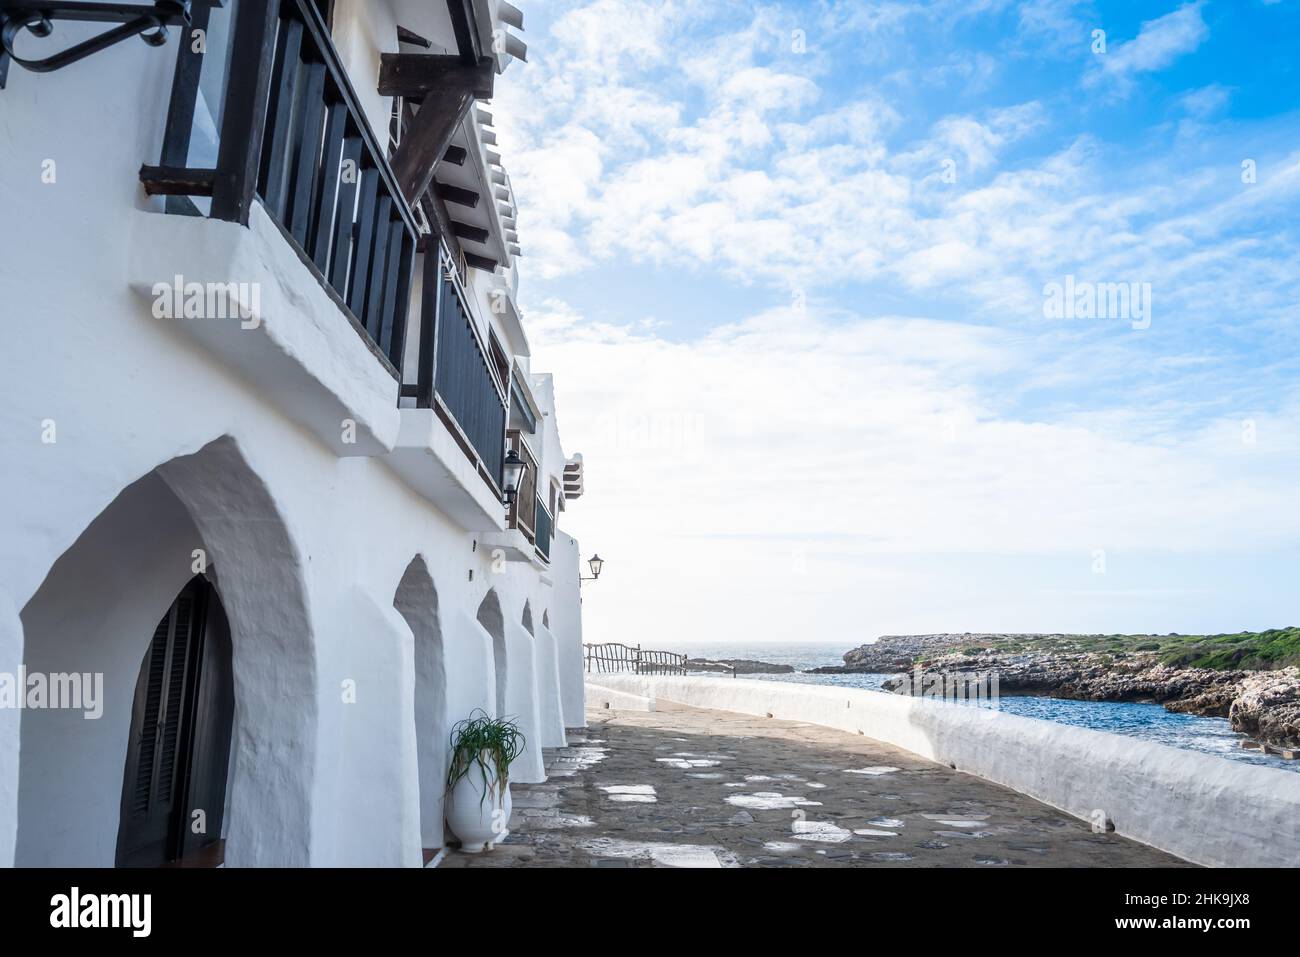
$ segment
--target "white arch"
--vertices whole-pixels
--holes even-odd
[[[131,701],[141,661],[158,620],[195,569],[197,548],[208,566],[220,567],[220,594],[231,625],[235,702],[225,850],[228,865],[306,865],[311,863],[310,809],[315,775],[316,659],[300,554],[267,487],[245,459],[234,440],[227,436],[156,468],[122,491],[59,558],[22,611],[23,659],[32,672],[102,672],[104,714],[99,720],[84,720],[78,711],[27,711],[22,714],[15,851],[17,864],[111,866],[114,862]]]

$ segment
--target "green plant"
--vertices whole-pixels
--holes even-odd
[[[485,801],[492,789],[490,770],[495,770],[497,782],[503,790],[507,783],[509,767],[522,752],[525,745],[525,736],[514,721],[507,718],[493,718],[481,709],[476,709],[469,718],[459,721],[452,729],[450,741],[452,751],[446,784],[448,792],[477,765],[482,776],[483,784],[481,801]]]

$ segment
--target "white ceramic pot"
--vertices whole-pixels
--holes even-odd
[[[512,803],[508,780],[503,787],[499,786],[494,765],[485,752],[484,760],[488,770],[485,783],[483,770],[476,762],[452,789],[446,812],[448,826],[461,842],[461,850],[466,853],[478,853],[493,847],[509,834],[508,826],[512,810]]]

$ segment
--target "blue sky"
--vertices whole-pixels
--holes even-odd
[[[520,204],[521,297],[538,371],[555,371],[565,450],[586,455],[588,492],[561,523],[609,562],[585,606],[590,637],[659,643],[845,638],[846,647],[877,634],[945,630],[1223,631],[1300,623],[1300,420],[1300,4],[1294,0],[1080,3],[1039,0],[817,3],[568,0],[527,5],[529,60],[503,75],[492,111]],[[1069,278],[1150,288],[1149,326],[1122,318],[1059,319],[1044,314],[1045,290]]]

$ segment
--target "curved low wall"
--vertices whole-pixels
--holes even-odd
[[[589,681],[585,683],[587,706],[599,710],[608,709],[645,712],[655,712],[654,698],[615,689]]]
[[[1126,737],[988,710],[872,691],[757,680],[607,675],[600,676],[603,687],[692,706],[808,722],[865,735],[1013,789],[1090,822],[1102,811],[1120,834],[1202,865],[1300,867],[1300,774],[1246,764]]]

